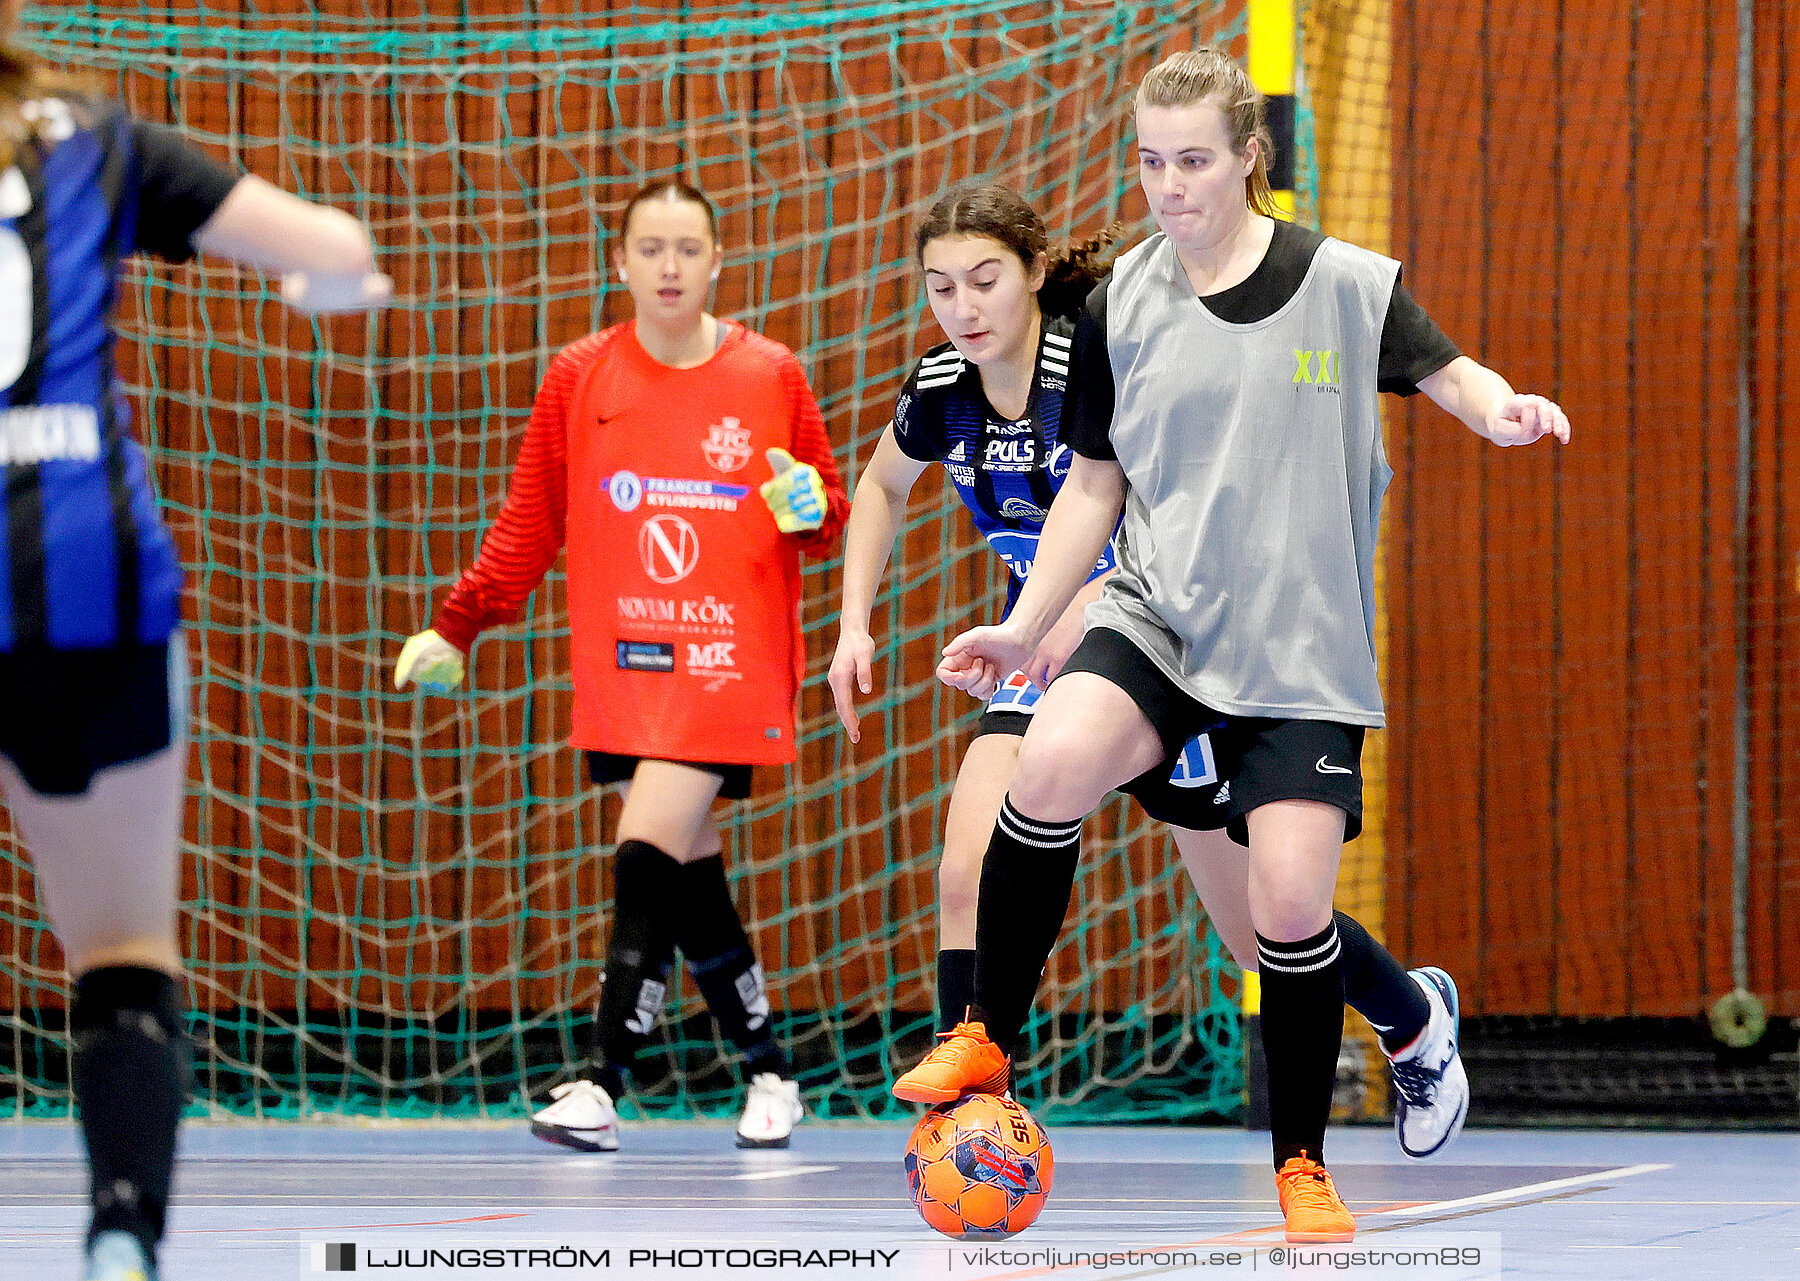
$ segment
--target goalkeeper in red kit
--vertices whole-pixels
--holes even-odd
[[[849,506],[815,399],[791,350],[705,309],[722,261],[713,206],[704,194],[683,182],[661,180],[641,190],[626,206],[612,263],[631,295],[635,318],[573,343],[558,355],[541,385],[501,515],[427,630],[405,643],[394,679],[443,693],[461,682],[467,651],[483,628],[512,621],[566,544],[574,706],[572,744],[584,752],[592,781],[621,786],[614,906],[594,1045],[579,1077],[557,1087],[531,1124],[538,1137],[586,1152],[617,1149],[616,1100],[661,1009],[677,947],[716,1020],[742,1055],[748,1095],[738,1132],[739,1146],[784,1148],[803,1111],[785,1054],[775,1038],[765,981],[727,883],[714,801],[748,797],[753,766],[796,761],[796,711],[805,658],[799,622],[800,555],[829,552]]]

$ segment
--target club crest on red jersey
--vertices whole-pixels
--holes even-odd
[[[739,418],[727,416],[721,422],[708,427],[706,440],[702,444],[703,452],[708,462],[723,473],[731,473],[741,469],[751,457],[753,450],[750,442],[751,430],[742,426]]]

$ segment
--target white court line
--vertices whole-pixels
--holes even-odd
[[[838,1167],[831,1165],[813,1165],[786,1167],[727,1176],[725,1181],[754,1181],[769,1180],[814,1173],[835,1171]]]
[[[1364,1217],[1417,1217],[1435,1214],[1447,1210],[1506,1201],[1601,1181],[1627,1178],[1671,1168],[1668,1163],[1648,1163],[1520,1186],[1453,1200],[1434,1202],[1397,1210],[1367,1212]]]

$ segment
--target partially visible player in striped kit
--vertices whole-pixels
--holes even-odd
[[[916,252],[934,315],[949,339],[924,355],[897,399],[893,419],[859,481],[846,532],[841,631],[829,678],[838,712],[853,742],[861,737],[854,697],[873,688],[873,642],[868,630],[874,596],[914,485],[930,464],[941,464],[976,526],[1009,569],[1008,610],[1031,574],[1046,513],[1068,474],[1073,455],[1061,437],[1068,403],[1080,396],[1071,362],[1075,317],[1109,269],[1101,257],[1109,236],[1052,252],[1042,218],[1016,193],[1001,185],[970,182],[937,201],[916,234]],[[941,1034],[951,1036],[975,999],[976,900],[984,855],[1044,685],[1015,670],[994,686],[971,687],[988,700],[961,765],[950,802],[939,874],[938,1011]],[[1129,788],[1150,815],[1167,823],[1210,919],[1241,966],[1255,970],[1259,959],[1248,904],[1248,853],[1224,834],[1228,796],[1216,767],[1210,732],[1224,725],[1222,716],[1187,741],[1171,766],[1137,780]],[[1394,1048],[1417,1041],[1432,1010],[1420,986],[1352,917],[1336,913],[1344,958],[1345,1000],[1371,1020]],[[1083,638],[1084,612],[1117,564],[1110,542],[1092,565],[1087,581],[1038,647],[1044,678],[1053,677]],[[1453,1138],[1463,1113],[1448,1109],[1428,1137],[1401,1130],[1402,1146],[1413,1155],[1435,1155]]]
[[[113,362],[113,312],[122,262],[137,251],[180,262],[199,252],[290,275],[282,295],[304,311],[360,309],[384,303],[390,283],[374,272],[370,235],[356,221],[221,165],[168,129],[141,123],[11,45],[21,0],[0,0],[0,461],[5,467],[6,514],[0,536],[0,790],[31,860],[45,912],[74,978],[72,1083],[93,1176],[86,1281],[153,1280],[168,1205],[177,1127],[189,1081],[176,932],[178,845],[186,770],[187,672],[179,627],[182,578],[173,541],[160,516],[145,454],[131,433]]]
[[[1035,651],[1080,587],[1123,513],[1119,570],[1087,613],[1088,632],[1035,714],[983,865],[977,924],[975,1019],[895,1085],[901,1098],[931,1097],[1003,1078],[1011,1043],[1057,935],[1079,854],[1080,821],[1109,789],[1158,774],[1198,725],[1212,723],[1231,836],[1249,847],[1249,905],[1259,953],[1277,1187],[1290,1241],[1348,1241],[1356,1228],[1321,1161],[1342,1024],[1345,947],[1331,908],[1341,845],[1361,830],[1360,752],[1364,730],[1384,723],[1373,645],[1375,532],[1389,471],[1382,452],[1377,392],[1421,390],[1479,434],[1503,446],[1569,436],[1568,420],[1552,401],[1515,393],[1500,376],[1457,352],[1399,286],[1398,262],[1271,218],[1264,99],[1227,54],[1210,48],[1174,56],[1149,72],[1136,97],[1138,173],[1159,232],[1121,257],[1078,321],[1072,364],[1078,396],[1064,434],[1078,455],[1045,525],[1033,573],[1006,622],[967,633],[948,645],[939,675],[955,687],[977,687],[1019,667],[1036,676],[1046,663]],[[1432,1016],[1400,1069],[1402,1143],[1409,1108],[1427,1121],[1466,1098],[1455,1063],[1456,992],[1445,974],[1420,971]]]
[[[622,784],[614,902],[594,1044],[578,1078],[556,1085],[531,1127],[545,1141],[591,1153],[619,1147],[616,1101],[662,1008],[678,947],[711,1012],[741,1055],[747,1091],[737,1136],[740,1147],[786,1147],[802,1112],[797,1085],[775,1031],[763,974],[728,886],[714,801],[748,797],[754,767],[795,761],[797,700],[805,659],[799,619],[802,555],[824,556],[834,544],[848,506],[818,408],[796,356],[783,345],[705,309],[723,260],[714,208],[703,192],[681,181],[655,181],[626,202],[612,263],[630,292],[634,318],[572,343],[554,358],[537,395],[503,510],[428,628],[406,642],[394,680],[444,692],[462,681],[466,654],[483,629],[513,621],[566,544],[574,708],[572,736],[596,785]]]

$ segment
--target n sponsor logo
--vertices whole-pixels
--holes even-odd
[[[1337,388],[1341,377],[1341,353],[1333,350],[1309,350],[1293,349],[1296,365],[1292,383]]]
[[[654,582],[672,584],[687,578],[698,565],[699,541],[693,526],[680,516],[664,513],[649,518],[640,529],[638,543],[641,561],[646,573]]]

